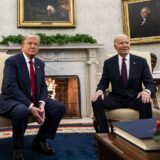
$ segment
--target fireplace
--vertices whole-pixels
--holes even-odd
[[[80,118],[81,116],[80,96],[80,85],[78,76],[74,75],[68,75],[70,76],[65,75],[67,76],[46,76],[46,82],[48,90],[49,95],[48,96],[53,99],[55,99],[59,101],[64,103],[66,107],[66,111],[65,116],[67,118]]]

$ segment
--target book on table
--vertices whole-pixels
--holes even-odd
[[[153,139],[153,136],[156,131],[156,119],[154,118],[150,118],[152,119],[146,119],[130,121],[118,122],[114,122],[113,124],[114,128],[114,132],[119,136],[125,139],[133,144],[146,151],[156,150],[160,150],[160,143]]]

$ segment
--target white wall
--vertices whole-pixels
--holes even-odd
[[[76,28],[62,29],[53,29],[55,28],[49,29],[50,28],[42,29],[35,29],[21,28],[17,28],[17,0],[1,0],[0,11],[0,36],[4,35],[17,34],[24,34],[33,33],[44,32],[47,34],[53,34],[60,33],[62,34],[66,33],[68,34],[83,33],[91,35],[96,39],[97,39],[99,44],[104,44],[104,48],[99,51],[98,55],[99,61],[102,63],[99,63],[98,72],[101,71],[104,59],[108,58],[107,57],[107,53],[111,53],[115,52],[112,43],[115,35],[123,32],[122,23],[121,0],[76,0],[76,20],[77,26]],[[137,50],[151,51],[152,53],[156,53],[156,54],[158,58],[158,62],[156,67],[155,70],[160,70],[160,62],[159,64],[160,54],[159,55],[160,50],[159,43],[153,43],[151,44],[146,44],[136,45],[132,46],[132,49]]]

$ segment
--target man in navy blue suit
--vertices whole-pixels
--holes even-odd
[[[28,120],[30,116],[34,117],[36,121],[40,124],[39,130],[32,143],[32,148],[37,151],[43,152],[45,154],[50,155],[55,154],[55,149],[47,144],[47,138],[54,138],[55,134],[56,134],[57,128],[65,112],[65,108],[64,104],[52,99],[49,99],[47,89],[45,82],[44,62],[39,59],[35,57],[38,53],[39,48],[40,40],[39,36],[35,35],[27,35],[24,39],[21,45],[21,49],[22,53],[12,56],[6,60],[4,70],[4,75],[2,87],[2,93],[0,96],[0,114],[5,115],[11,119],[13,128],[13,160],[24,160],[22,149],[23,149],[23,140],[25,131],[27,127]]]
[[[97,122],[99,127],[99,132],[104,133],[109,131],[108,127],[107,118],[104,111],[105,108],[111,110],[127,106],[131,108],[139,111],[139,118],[142,119],[147,118],[151,118],[152,116],[151,104],[150,100],[157,90],[156,86],[151,74],[147,63],[145,59],[141,57],[130,54],[130,44],[129,37],[124,34],[120,34],[115,37],[114,42],[114,46],[118,54],[104,61],[104,63],[102,76],[97,88],[96,92],[93,97],[92,100],[93,111]],[[105,90],[109,87],[109,83],[111,83],[112,89],[108,96],[104,96]],[[142,87],[142,82],[146,88],[144,90]]]

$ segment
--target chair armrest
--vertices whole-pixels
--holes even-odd
[[[104,95],[108,96],[106,95],[108,95],[110,91],[109,88],[105,90]]]
[[[160,110],[160,106],[158,104],[157,98],[155,94],[152,98],[152,107],[156,109]]]

